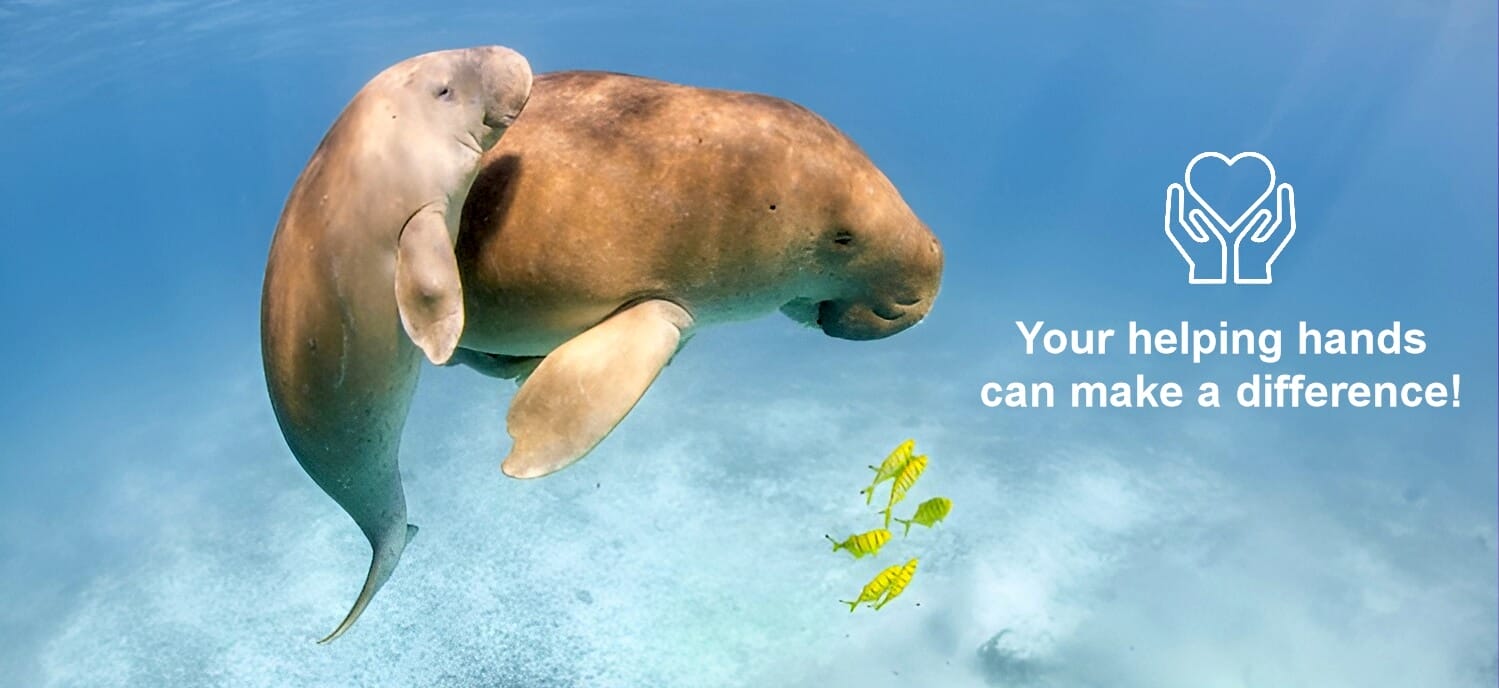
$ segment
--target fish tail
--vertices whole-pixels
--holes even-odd
[[[840,599],[839,603],[844,604],[848,604],[850,607],[850,613],[853,613],[856,609],[858,604],[857,600],[851,602],[849,601],[841,601]]]
[[[912,524],[912,520],[893,519],[895,522],[903,524],[904,528],[903,537],[907,537]]]
[[[825,534],[825,538],[831,542],[833,546],[832,551],[837,552],[842,545],[836,541],[829,535]]]

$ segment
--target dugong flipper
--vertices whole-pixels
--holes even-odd
[[[455,350],[463,328],[463,316],[461,284],[453,251],[447,216],[444,210],[429,206],[421,209],[407,222],[400,232],[395,272],[395,285],[398,308],[404,330],[433,363],[444,364]]]
[[[313,480],[353,518],[370,542],[374,556],[362,590],[345,619],[322,643],[338,637],[354,623],[395,568],[416,527],[408,524],[397,454],[408,406],[418,378],[421,356],[413,341],[436,363],[447,359],[462,331],[462,298],[452,246],[459,214],[480,157],[512,123],[528,99],[533,75],[520,54],[500,46],[428,53],[389,67],[361,89],[330,129],[291,192],[272,241],[262,297],[262,350],[269,393],[278,422],[294,455]]]
[[[692,317],[677,304],[663,300],[649,300],[627,307],[567,341],[544,358],[513,399],[507,418],[507,430],[514,440],[509,456],[502,462],[503,473],[516,478],[537,478],[562,469],[587,454],[624,418],[676,352],[684,331],[692,325]]]

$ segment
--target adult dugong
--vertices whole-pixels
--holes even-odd
[[[362,590],[342,623],[322,643],[336,638],[351,626],[395,568],[415,526],[409,525],[396,456],[420,361],[419,347],[434,363],[447,361],[463,329],[461,284],[453,249],[461,210],[480,158],[515,120],[529,97],[533,75],[525,58],[512,50],[496,46],[429,53],[405,60],[383,71],[360,90],[331,127],[292,189],[271,244],[262,297],[262,352],[269,393],[278,422],[294,455],[313,480],[352,517],[372,544],[372,562]]]
[[[584,456],[626,415],[695,328],[780,312],[836,338],[867,340],[894,335],[923,319],[937,295],[944,260],[939,242],[903,200],[889,180],[849,138],[811,111],[782,99],[746,93],[696,88],[612,73],[566,72],[538,76],[526,112],[500,143],[485,155],[465,208],[457,248],[468,322],[454,361],[522,382],[508,413],[507,428],[514,441],[501,469],[511,477],[532,478],[555,472]]]

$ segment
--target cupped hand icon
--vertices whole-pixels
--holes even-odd
[[[1189,284],[1224,284],[1227,280],[1227,268],[1228,246],[1221,231],[1214,222],[1199,209],[1193,208],[1189,213],[1185,211],[1184,189],[1181,183],[1173,183],[1168,186],[1164,221],[1165,233],[1189,265]],[[1260,210],[1267,215],[1268,211]]]
[[[1270,284],[1272,280],[1272,266],[1296,231],[1296,219],[1294,189],[1288,184],[1282,183],[1276,189],[1276,207],[1273,217],[1268,209],[1259,209],[1246,223],[1234,241],[1234,282],[1240,284]]]

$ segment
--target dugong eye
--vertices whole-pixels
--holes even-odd
[[[833,242],[841,246],[849,246],[853,244],[854,238],[852,232],[846,229],[838,229],[834,236]]]
[[[435,94],[436,98],[444,100],[452,100],[452,91],[450,87],[445,85],[439,87]]]

